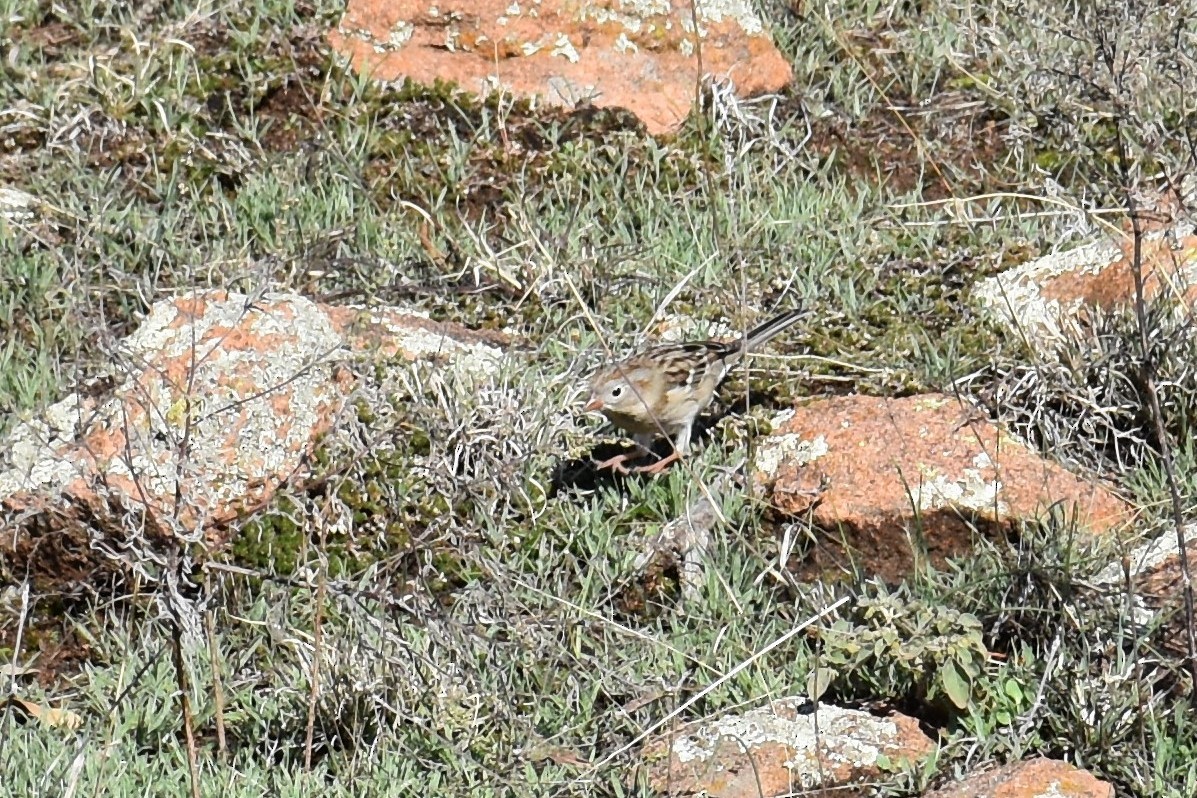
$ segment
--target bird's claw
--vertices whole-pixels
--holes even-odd
[[[632,471],[623,464],[626,460],[631,459],[632,455],[628,453],[624,453],[607,459],[594,465],[596,470],[603,470],[610,469],[616,473],[623,475],[628,475]]]
[[[680,454],[675,451],[668,456],[648,465],[638,467],[633,470],[637,473],[647,474],[655,476],[663,471],[670,465],[680,459]]]
[[[680,459],[680,455],[676,451],[652,464],[629,468],[624,464],[627,460],[636,458],[636,453],[624,453],[595,464],[595,470],[604,470],[609,469],[618,474],[625,476],[634,473],[651,475],[655,476],[663,471],[670,465]]]

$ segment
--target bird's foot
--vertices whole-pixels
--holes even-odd
[[[623,475],[631,474],[631,470],[623,464],[628,460],[637,456],[637,453],[626,453],[626,452],[595,464],[595,470],[601,470],[610,469],[616,473]]]
[[[681,459],[681,455],[676,450],[668,456],[652,464],[638,467],[633,470],[637,473],[647,474],[655,476],[665,470],[671,464]]]

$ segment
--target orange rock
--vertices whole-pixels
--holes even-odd
[[[1187,655],[1187,632],[1183,610],[1184,602],[1184,574],[1181,565],[1179,540],[1174,529],[1168,529],[1156,538],[1142,542],[1121,559],[1110,563],[1091,579],[1091,584],[1108,596],[1124,595],[1129,586],[1131,617],[1143,631],[1156,634],[1161,640],[1164,649],[1174,654]],[[1183,529],[1186,558],[1190,571],[1197,569],[1197,523],[1189,523]],[[1161,626],[1160,617],[1166,622]]]
[[[898,714],[880,719],[866,712],[821,704],[816,717],[803,697],[775,700],[769,706],[738,715],[696,722],[647,743],[641,757],[647,764],[650,785],[658,792],[670,795],[705,795],[714,798],[764,798],[802,794],[866,795],[867,785],[882,776],[878,761],[884,755],[893,763],[914,763],[934,749],[934,743],[920,731],[917,720]]]
[[[601,107],[624,107],[637,115],[652,134],[674,131],[686,117],[694,100],[700,62],[702,74],[733,82],[742,97],[780,90],[791,80],[791,67],[764,33],[762,25],[749,3],[738,0],[697,3],[700,38],[695,38],[694,11],[690,2],[655,3],[549,0],[350,0],[339,26],[328,34],[332,46],[350,58],[354,69],[383,81],[407,78],[427,86],[445,80],[481,96],[499,90],[567,107],[588,103]]]
[[[1066,251],[1050,254],[1016,267],[981,283],[975,293],[979,301],[1003,321],[1042,341],[1050,341],[1071,324],[1096,310],[1111,311],[1131,306],[1135,298],[1134,243],[1128,222],[1118,240],[1104,239]],[[1180,302],[1183,307],[1193,307],[1197,301],[1197,228],[1185,207],[1197,199],[1197,178],[1189,182],[1188,194],[1194,195],[1187,200],[1172,191],[1150,200],[1141,197],[1137,207],[1141,220],[1140,258],[1146,299],[1167,296]]]
[[[807,518],[826,532],[799,571],[812,577],[855,564],[886,579],[897,580],[909,572],[915,560],[909,541],[915,536],[936,564],[970,549],[976,524],[984,528],[1030,519],[1057,505],[1089,531],[1104,532],[1130,519],[1130,507],[1095,482],[1083,480],[1031,451],[954,397],[935,394],[895,399],[855,396],[813,401],[796,407],[760,446],[757,458],[758,478],[767,489],[771,505],[785,514]]]
[[[149,535],[189,534],[210,529],[237,516],[243,509],[267,502],[281,483],[297,474],[318,438],[329,429],[355,386],[348,370],[338,365],[344,350],[369,350],[413,359],[437,357],[462,370],[494,370],[503,338],[435,322],[394,309],[358,309],[322,306],[295,295],[267,295],[255,298],[224,291],[208,291],[157,303],[139,329],[121,344],[117,385],[109,396],[98,398],[72,396],[49,408],[41,419],[18,425],[7,440],[7,469],[0,468],[0,513],[55,516],[59,527],[71,519],[114,524],[119,529],[142,524]]]
[[[1081,308],[1095,308],[1107,311],[1128,305],[1134,300],[1133,243],[1128,241],[1110,252],[1109,262],[1103,264],[1100,257],[1076,270],[1070,270],[1051,276],[1047,274],[1040,285],[1041,296],[1046,301],[1067,307],[1079,302]],[[1144,293],[1149,300],[1164,293],[1191,305],[1197,298],[1197,287],[1193,281],[1197,276],[1197,236],[1187,235],[1179,239],[1159,238],[1143,239],[1139,252],[1144,266]]]
[[[1064,762],[1038,758],[1010,764],[989,772],[972,775],[957,783],[927,794],[923,798],[1036,798],[1049,795],[1061,798],[1113,798],[1115,794],[1112,785],[1098,779],[1089,773]]]

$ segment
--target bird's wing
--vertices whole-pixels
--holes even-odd
[[[666,390],[695,386],[714,375],[717,381],[726,374],[728,357],[734,352],[734,345],[711,341],[701,341],[662,345],[646,351],[643,356],[647,360],[655,361],[660,366]]]

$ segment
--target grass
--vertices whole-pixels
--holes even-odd
[[[644,577],[634,563],[644,544],[698,496],[697,482],[740,460],[749,433],[794,397],[835,393],[901,394],[948,389],[994,399],[993,414],[1069,461],[1118,479],[1158,528],[1168,494],[1132,380],[1080,392],[1104,373],[1135,373],[1134,327],[1126,317],[1106,320],[1068,347],[1081,366],[1069,371],[978,316],[968,292],[982,277],[1090,234],[1089,209],[1120,203],[1122,181],[1191,168],[1192,63],[1171,49],[1163,13],[1134,3],[980,9],[972,4],[888,4],[859,0],[797,14],[778,2],[760,7],[796,76],[779,100],[737,104],[713,90],[677,137],[652,140],[623,112],[569,113],[462,96],[448,87],[377,86],[348,73],[320,36],[342,10],[331,2],[96,4],[70,14],[46,2],[0,0],[0,37],[14,45],[0,66],[0,186],[32,196],[31,214],[0,215],[0,319],[13,321],[0,355],[0,432],[109,367],[111,349],[157,298],[188,287],[269,288],[417,307],[436,318],[516,333],[529,349],[483,385],[452,381],[430,397],[427,365],[357,364],[369,400],[354,439],[331,440],[321,454],[336,490],[288,496],[244,527],[228,550],[200,554],[214,639],[197,626],[185,647],[204,795],[647,795],[624,756],[595,771],[583,763],[599,761],[849,588],[915,628],[975,616],[996,659],[979,671],[963,712],[927,689],[940,671],[911,672],[912,645],[839,673],[824,700],[862,700],[908,710],[942,732],[935,772],[895,777],[890,792],[911,795],[932,779],[1031,754],[1069,758],[1132,795],[1192,796],[1195,732],[1179,698],[1189,689],[1158,631],[1135,628],[1123,603],[1083,587],[1117,552],[1114,542],[1085,543],[1052,520],[900,586],[803,584],[778,567],[778,522],[751,500],[721,496],[729,525],[716,538],[701,589],[684,600],[670,570]],[[47,678],[16,683],[22,699],[70,709],[83,723],[77,734],[0,715],[0,792],[15,795],[189,793],[168,626],[159,618],[153,585],[110,576],[104,583],[0,593],[0,661],[39,659]],[[588,454],[597,433],[577,416],[581,377],[604,356],[652,336],[649,318],[694,329],[744,329],[770,310],[802,303],[811,313],[749,382],[757,409],[721,422],[686,473],[589,492],[553,489],[560,462]],[[816,662],[814,640],[796,637],[705,696],[685,717],[707,716],[803,691]],[[1168,428],[1182,440],[1193,427],[1192,348],[1179,343],[1162,355]],[[1015,195],[1062,197],[1072,209],[1051,215]],[[220,674],[226,752],[216,747],[216,673]],[[321,690],[308,707],[318,617]],[[929,663],[952,660],[955,644],[927,640]],[[317,523],[331,511],[344,523],[322,538]],[[868,623],[844,611],[851,634],[867,635]],[[1180,447],[1181,474],[1191,474],[1192,447]],[[1180,489],[1190,509],[1197,491],[1187,475]]]

